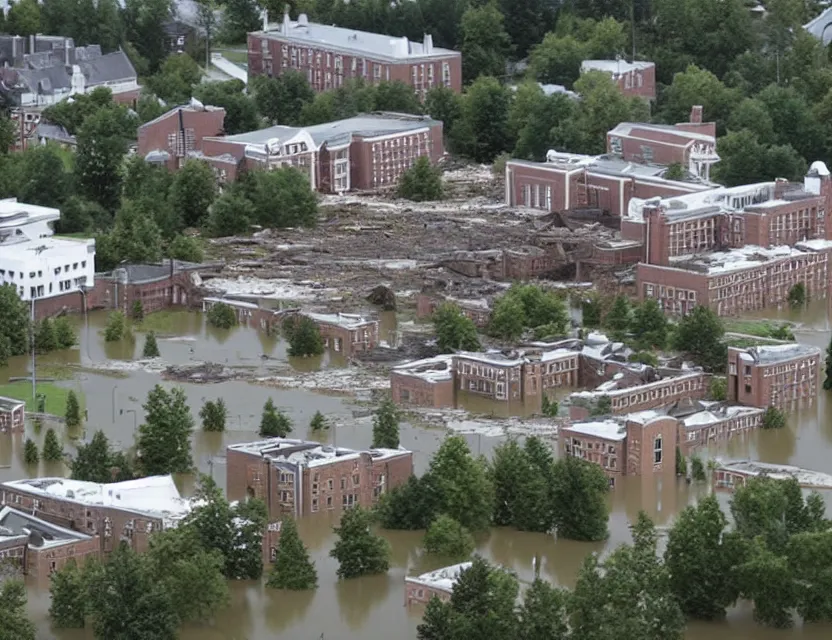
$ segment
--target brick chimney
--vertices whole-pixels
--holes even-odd
[[[787,185],[789,184],[787,179],[782,178],[775,178],[774,195],[774,199],[781,199],[785,193]]]
[[[695,105],[691,107],[690,118],[690,124],[702,124],[703,120],[703,107],[700,105]]]

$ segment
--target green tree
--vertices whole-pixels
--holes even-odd
[[[722,402],[727,401],[727,379],[723,376],[714,376],[711,380],[709,391],[709,396],[711,400]]]
[[[0,590],[0,623],[3,630],[4,640],[36,640],[36,627],[26,615],[26,589],[22,580],[12,579],[4,581]]]
[[[53,321],[53,326],[58,349],[68,349],[74,346],[77,342],[75,331],[71,322],[67,316],[60,316]]]
[[[389,397],[385,397],[378,409],[373,420],[373,437],[372,448],[398,449],[399,445],[399,416],[395,405]]]
[[[123,312],[119,311],[114,311],[109,314],[107,324],[105,330],[105,342],[114,342],[122,340],[128,331],[126,318]]]
[[[741,596],[754,602],[754,620],[765,625],[777,628],[790,628],[793,624],[793,610],[798,604],[798,587],[791,574],[787,557],[779,555],[769,549],[761,537],[751,541],[751,547],[746,561],[735,569],[740,587]]]
[[[726,87],[712,72],[690,64],[684,71],[673,75],[671,84],[666,89],[663,95],[661,114],[662,121],[673,123],[688,121],[691,108],[695,105],[703,105],[703,121],[716,121],[718,132],[723,132],[732,109],[739,100],[738,90]]]
[[[557,401],[549,399],[548,395],[544,394],[543,393],[541,401],[541,411],[542,415],[549,417],[557,417],[559,410],[559,404]]]
[[[311,189],[308,178],[295,167],[285,166],[274,170],[253,172],[253,187],[250,198],[255,210],[257,222],[265,227],[280,228],[295,226],[311,227],[315,225],[317,216],[317,196]]]
[[[441,170],[432,165],[428,156],[419,156],[408,171],[403,172],[399,179],[397,192],[400,197],[417,202],[432,200],[438,200],[442,198],[443,189],[442,184]]]
[[[608,330],[613,339],[620,340],[624,339],[630,331],[633,326],[633,316],[631,306],[627,297],[623,295],[620,295],[615,298],[613,303],[603,320],[603,327]],[[653,320],[652,309],[649,309],[646,320],[649,322]]]
[[[514,526],[522,530],[545,532],[552,530],[555,524],[552,497],[554,485],[553,462],[551,455],[539,439],[532,437],[527,440],[525,447],[521,448],[516,441],[512,440],[496,448],[489,471],[490,479],[495,488],[493,522],[501,526]]]
[[[582,315],[582,326],[592,328],[601,326],[601,308],[600,301],[597,297],[593,296],[582,301],[581,305]]]
[[[258,116],[255,102],[252,97],[245,92],[245,84],[240,80],[234,79],[223,82],[205,82],[198,84],[194,87],[194,96],[204,103],[224,108],[226,112],[223,124],[224,131],[228,134],[237,134],[259,129],[261,122]]]
[[[254,100],[260,115],[274,124],[292,125],[296,124],[303,107],[314,100],[315,94],[307,80],[306,75],[296,70],[290,69],[277,77],[257,76],[251,80],[251,86],[254,92]]]
[[[571,34],[561,36],[554,32],[546,34],[540,43],[532,47],[529,61],[531,72],[538,82],[546,84],[559,84],[569,87],[578,79],[582,61],[588,57],[586,44],[580,41]]]
[[[676,451],[675,467],[677,476],[687,476],[687,462],[678,445]]]
[[[805,305],[807,300],[805,283],[799,282],[791,287],[788,293],[788,301],[791,307],[801,307]]]
[[[210,432],[221,432],[225,431],[228,412],[223,398],[219,398],[215,401],[207,400],[200,411],[199,415],[202,421],[203,430]]]
[[[463,314],[457,305],[450,303],[443,303],[437,308],[432,317],[434,327],[437,337],[437,345],[442,353],[451,353],[457,350],[472,351],[479,351],[481,347],[476,327],[471,319]]]
[[[430,525],[425,534],[423,543],[425,550],[429,553],[460,558],[469,556],[475,547],[474,539],[465,527],[451,517],[441,514]]]
[[[491,335],[513,342],[520,338],[524,330],[526,322],[524,307],[521,301],[507,293],[500,297],[494,305],[489,322],[488,330]]]
[[[225,237],[244,233],[249,230],[252,221],[256,216],[256,211],[251,201],[230,191],[226,191],[212,204],[204,230],[209,235],[213,237]]]
[[[8,356],[21,355],[28,351],[29,339],[29,316],[27,306],[19,297],[15,286],[3,283],[0,287],[0,364],[6,364]]]
[[[174,207],[181,213],[185,226],[192,227],[197,227],[201,225],[208,214],[209,208],[217,196],[217,182],[213,170],[206,162],[199,160],[188,160],[184,165],[175,175],[171,189],[171,201]]]
[[[24,444],[24,460],[27,465],[36,465],[39,461],[39,452],[36,444],[31,438],[27,438]]]
[[[443,123],[443,130],[447,136],[452,129],[454,124],[460,116],[461,110],[461,96],[448,87],[438,86],[431,89],[426,93],[424,107],[425,111],[430,117]]]
[[[237,314],[231,306],[223,302],[217,302],[210,307],[207,313],[207,321],[210,326],[222,329],[229,329],[237,325],[238,321]]]
[[[108,270],[115,269],[121,262],[138,263],[158,262],[161,258],[163,243],[161,230],[154,217],[153,212],[147,209],[145,202],[140,202],[125,200],[115,217],[115,224],[110,232],[96,236],[96,267]]]
[[[769,406],[763,414],[762,425],[762,429],[776,429],[785,428],[787,424],[786,416],[784,412],[773,406]]]
[[[430,483],[439,507],[438,511],[452,517],[469,530],[474,532],[486,529],[491,521],[494,501],[494,490],[488,476],[484,462],[473,458],[466,442],[462,437],[454,435],[446,438],[432,459],[429,468]]]
[[[201,246],[196,238],[191,236],[177,235],[168,246],[167,253],[170,258],[186,262],[197,263],[202,262],[204,255]]]
[[[694,454],[690,459],[691,476],[694,481],[701,482],[705,482],[707,478],[704,464],[701,458]]]
[[[401,113],[422,114],[422,108],[418,98],[411,86],[400,81],[383,81],[373,86],[373,109],[376,111],[385,111]]]
[[[286,319],[283,324],[284,331],[289,341],[288,356],[297,357],[318,356],[324,352],[324,344],[319,327],[312,318],[304,315],[296,315]]]
[[[608,514],[606,499],[609,483],[601,467],[573,456],[566,456],[555,463],[553,473],[552,500],[555,509],[554,518],[558,537],[584,541],[596,541],[605,539],[608,534],[607,526]]]
[[[453,150],[478,162],[490,162],[499,154],[509,148],[508,112],[511,101],[511,90],[501,85],[496,79],[488,77],[480,77],[471,84],[461,100],[460,115],[449,132],[449,136]]]
[[[567,623],[568,619],[568,604],[569,594],[565,589],[554,587],[537,577],[524,595],[524,601],[519,611],[520,626],[521,632],[519,636],[522,640],[566,640],[569,636]]]
[[[77,446],[77,453],[71,463],[71,479],[100,483],[107,483],[113,481],[111,471],[111,456],[109,442],[103,431],[97,431],[89,443],[82,443]]]
[[[35,0],[21,0],[11,5],[6,18],[6,25],[9,32],[16,35],[23,36],[35,35],[41,32],[41,13],[40,8]]]
[[[59,207],[76,191],[73,176],[67,168],[68,158],[65,152],[52,145],[37,145],[17,154],[9,155],[3,164],[4,176],[9,181],[10,189],[7,195],[17,196],[21,201],[42,206]]]
[[[184,391],[180,388],[174,388],[168,391],[158,384],[150,391],[143,407],[145,411],[145,421],[139,428],[138,442],[139,462],[142,472],[146,475],[163,475],[173,473],[189,473],[193,468],[190,438],[194,428],[194,423]]]
[[[253,0],[225,0],[223,16],[218,36],[221,41],[227,43],[245,42],[248,33],[257,30],[261,22],[257,3]]]
[[[35,335],[35,351],[42,354],[55,350],[58,346],[56,334],[51,319],[47,318],[38,323]]]
[[[49,428],[46,433],[43,448],[43,457],[44,461],[51,462],[63,460],[63,449],[53,428]]]
[[[663,178],[669,180],[675,180],[679,181],[684,180],[687,173],[682,164],[677,162],[669,165],[667,169],[662,175]]]
[[[406,482],[382,494],[376,509],[376,515],[381,526],[388,529],[413,530],[427,529],[434,517],[439,507],[438,501],[433,489],[433,480],[428,472],[420,478],[414,475],[410,476]]]
[[[339,563],[337,574],[340,579],[347,579],[388,572],[390,550],[387,541],[369,531],[372,520],[372,514],[358,506],[346,510],[343,514],[339,527],[335,527],[334,531],[338,537],[333,548],[330,552],[330,556],[336,559]]]
[[[147,62],[150,73],[155,73],[165,58],[167,51],[167,36],[164,26],[172,17],[172,6],[170,0],[126,0],[123,12],[127,38],[135,47],[136,51]]]
[[[157,574],[153,574],[149,565],[134,551],[126,545],[119,545],[104,565],[88,576],[87,599],[93,622],[93,629],[96,639],[119,638],[126,640],[139,640],[150,637],[160,640],[175,640],[177,636],[177,625],[178,619],[171,596]]]
[[[259,435],[262,437],[276,437],[285,438],[292,430],[292,425],[290,420],[284,412],[277,410],[272,399],[270,397],[266,402],[264,406],[259,429]]]
[[[323,414],[317,409],[310,422],[310,427],[312,431],[316,432],[324,430],[329,428],[329,424]]]
[[[724,369],[727,358],[727,349],[722,340],[724,333],[724,325],[721,319],[708,307],[698,306],[680,320],[673,336],[673,347],[678,350],[690,354],[696,362],[707,370],[717,372]]]
[[[143,358],[156,358],[160,357],[160,352],[155,334],[153,331],[149,331],[146,335],[142,355]]]
[[[291,518],[285,518],[281,524],[281,533],[277,548],[275,561],[266,583],[268,587],[279,589],[298,590],[309,590],[317,587],[317,574],[314,564],[309,557],[308,551],[299,537],[295,521]]]
[[[702,499],[697,505],[687,507],[680,515],[670,530],[664,559],[669,575],[669,587],[685,615],[691,618],[709,620],[721,619],[725,616],[727,608],[735,602],[738,596],[738,589],[732,568],[738,560],[736,544],[732,537],[725,531],[727,522],[714,495]]]
[[[110,212],[118,208],[122,183],[121,164],[127,150],[123,119],[126,115],[118,108],[109,108],[100,110],[86,118],[77,136],[77,150],[75,158],[75,172],[80,192],[92,201],[97,203]]]
[[[466,84],[482,76],[502,77],[505,73],[505,68],[510,42],[503,26],[504,18],[494,0],[481,6],[469,6],[462,17],[461,29],[462,37],[461,49],[463,64],[463,78]]]
[[[667,336],[668,330],[666,317],[655,299],[648,298],[635,308],[631,327],[639,345],[649,348],[663,349],[667,342]]]
[[[70,559],[58,570],[52,573],[50,577],[50,587],[51,603],[49,609],[49,613],[53,626],[60,628],[81,628],[85,627],[86,601],[86,591],[83,574],[76,564],[75,559]]]
[[[560,143],[553,136],[575,112],[576,102],[567,94],[555,94],[547,96],[537,82],[525,81],[518,85],[509,112],[510,136],[517,141],[512,155],[519,158],[538,161],[544,160],[548,150]],[[499,175],[503,175],[505,167],[503,166]]]
[[[65,423],[68,428],[72,428],[80,426],[81,422],[81,416],[80,405],[77,396],[73,390],[69,390],[66,401],[65,416]]]

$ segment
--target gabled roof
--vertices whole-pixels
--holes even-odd
[[[77,63],[85,77],[88,85],[96,85],[114,82],[136,80],[137,74],[127,55],[122,51],[117,51]]]

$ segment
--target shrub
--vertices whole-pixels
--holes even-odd
[[[114,342],[122,340],[128,332],[127,329],[127,323],[125,315],[120,311],[114,311],[109,316],[107,325],[105,329],[105,341],[110,342]]]
[[[74,329],[70,320],[67,316],[61,316],[55,320],[53,324],[58,349],[67,349],[73,347],[77,342],[77,341]]]
[[[420,156],[409,169],[401,175],[398,185],[398,196],[414,201],[438,200],[442,198],[443,190],[441,172],[438,168],[433,166],[427,156]]]
[[[318,326],[312,319],[306,316],[301,315],[288,318],[283,325],[285,334],[289,342],[288,356],[299,357],[314,356],[322,354],[324,350],[323,340]]]
[[[769,406],[763,415],[762,422],[762,429],[778,429],[786,427],[787,422],[785,413],[773,406]]]
[[[39,463],[39,454],[37,446],[35,442],[31,439],[27,438],[24,445],[24,460],[27,465],[33,465]]]
[[[424,537],[424,547],[428,553],[438,554],[455,557],[466,557],[472,552],[475,546],[474,540],[469,531],[453,518],[443,514],[437,517],[431,524]]]
[[[211,306],[207,313],[207,321],[209,325],[222,329],[229,329],[237,325],[238,320],[237,315],[233,308],[227,304],[219,301]]]

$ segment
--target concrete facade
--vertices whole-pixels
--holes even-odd
[[[461,53],[433,46],[432,36],[426,34],[422,42],[310,22],[305,14],[300,14],[295,22],[286,13],[281,23],[269,24],[266,16],[262,30],[248,34],[248,72],[250,77],[259,75],[278,76],[292,69],[304,74],[313,90],[320,92],[339,88],[349,79],[361,79],[370,85],[384,81],[399,81],[411,87],[421,99],[433,87],[445,86],[459,93],[462,87]]]
[[[412,452],[404,450],[373,449],[362,451],[324,446],[319,443],[279,438],[273,438],[260,441],[227,446],[227,494],[230,501],[255,497],[265,500],[271,520],[287,515],[298,517],[319,512],[332,511],[339,512],[356,504],[370,508],[384,492],[407,481],[413,472]]]
[[[812,346],[794,343],[774,346],[760,346],[743,349],[728,347],[728,397],[730,401],[761,408],[771,407],[786,408],[815,401],[822,383],[821,373],[822,351]]]

